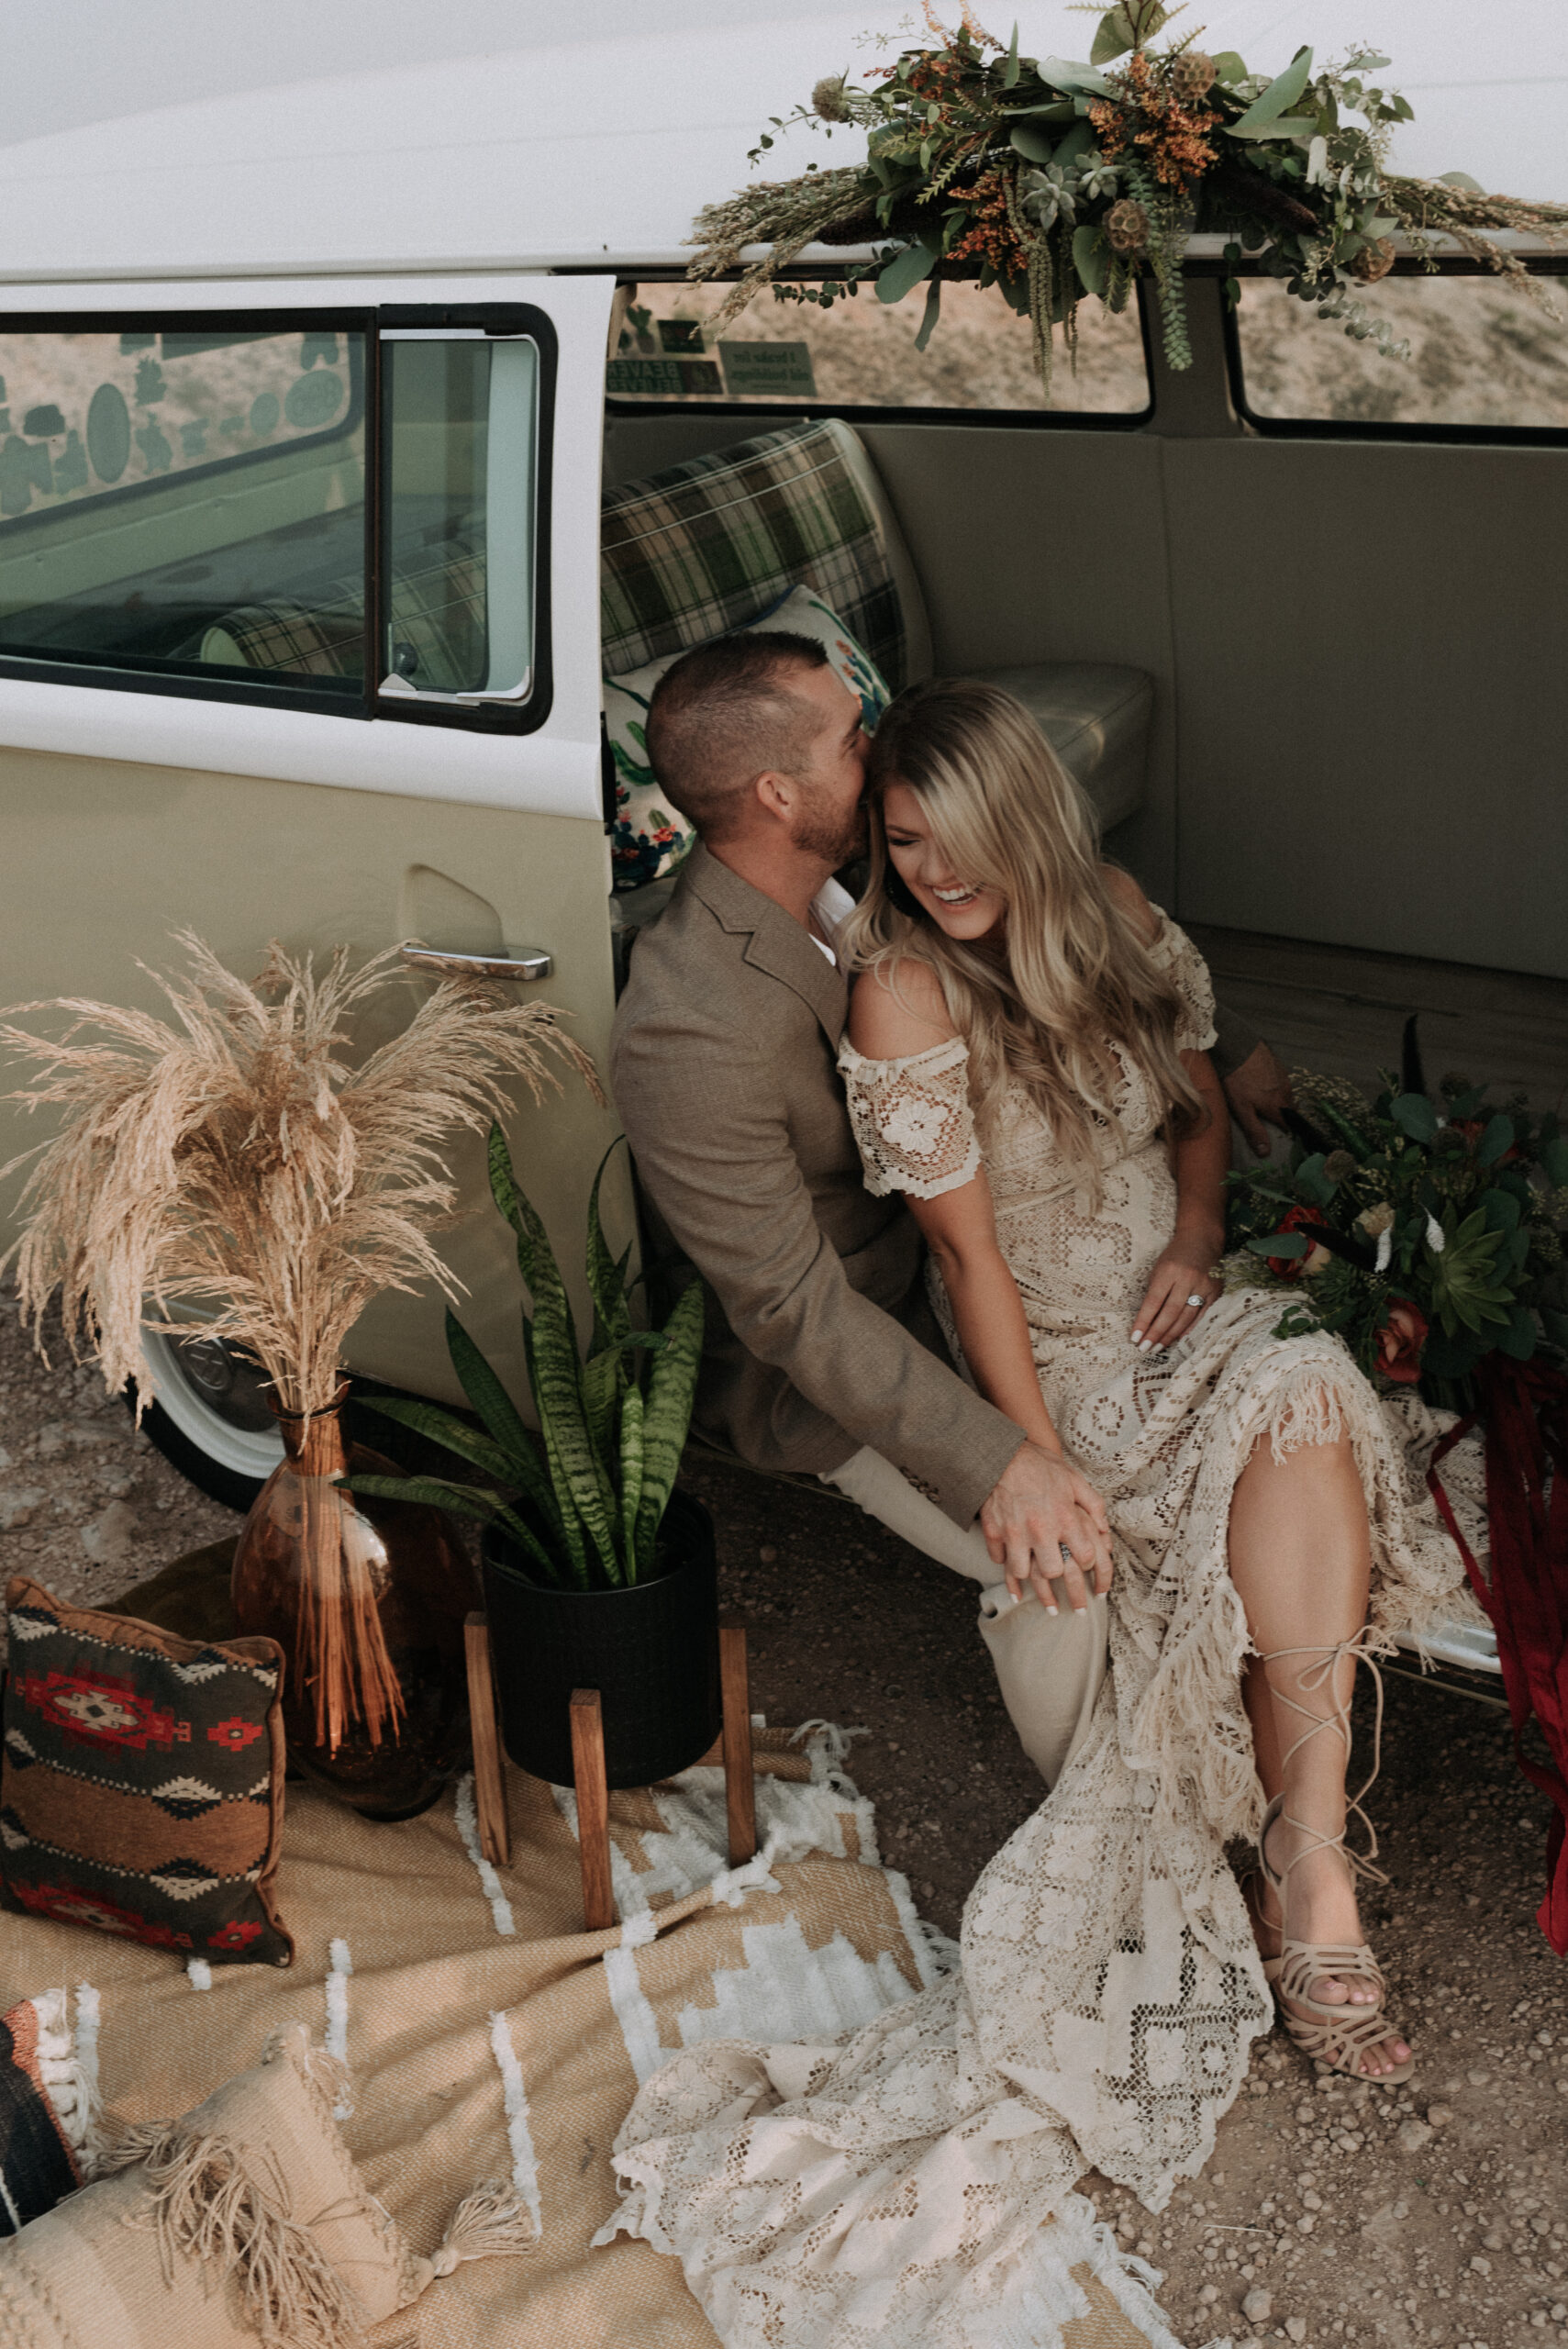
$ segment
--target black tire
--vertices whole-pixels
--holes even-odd
[[[244,1476],[210,1456],[185,1434],[156,1400],[148,1406],[139,1422],[150,1443],[185,1479],[210,1498],[243,1516],[248,1514],[265,1479]],[[127,1399],[133,1413],[137,1403],[134,1385],[127,1389]]]

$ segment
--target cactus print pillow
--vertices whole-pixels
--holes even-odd
[[[284,1742],[280,1706],[284,1655],[274,1641],[253,1637],[204,1644],[123,1617],[64,1604],[25,1577],[8,1585],[9,1651],[0,1772],[0,1906],[67,1924],[81,1924],[211,1963],[291,1963],[294,1949],[272,1898],[284,1809]]]
[[[645,728],[649,701],[657,682],[681,655],[675,652],[651,661],[637,671],[604,680],[606,729],[617,774],[617,806],[612,844],[613,885],[618,890],[634,888],[676,871],[693,841],[684,818],[664,800],[647,757]],[[861,698],[865,729],[873,731],[890,698],[888,688],[873,662],[821,597],[806,587],[795,587],[739,633],[785,630],[821,640],[836,674]]]

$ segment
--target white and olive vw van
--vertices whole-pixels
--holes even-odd
[[[636,111],[641,43],[595,89],[592,136],[562,55],[494,58],[185,107],[0,150],[0,1001],[71,995],[158,1003],[145,973],[189,927],[241,972],[258,967],[268,941],[366,954],[406,941],[478,958],[572,1013],[576,1036],[602,1058],[628,938],[666,896],[681,829],[603,730],[604,684],[809,589],[840,615],[895,689],[932,671],[994,674],[1021,694],[1095,800],[1113,851],[1209,949],[1222,994],[1285,1052],[1360,1075],[1391,1058],[1407,1012],[1426,1012],[1428,1057],[1554,1099],[1562,1083],[1568,841],[1556,669],[1568,622],[1568,334],[1461,254],[1404,262],[1377,296],[1416,356],[1391,365],[1253,277],[1228,312],[1217,254],[1190,260],[1194,367],[1170,374],[1138,317],[1088,318],[1048,401],[1031,370],[1028,329],[995,296],[956,285],[925,353],[903,309],[770,300],[716,329],[720,290],[685,282],[690,216],[737,178],[746,123],[788,99],[726,33],[651,127]],[[210,1492],[243,1503],[277,1455],[270,1420],[245,1365],[199,1334],[159,1348],[154,1440]],[[574,1264],[586,1190],[616,1122],[574,1089],[515,1118],[518,1169]],[[389,1385],[455,1401],[434,1298],[384,1300],[356,1333],[352,1367]],[[524,1392],[512,1254],[497,1218],[480,1211],[449,1237],[475,1335]],[[861,254],[810,249],[787,273],[804,293]],[[33,1137],[6,1111],[0,1161]],[[480,1152],[463,1150],[464,1184],[482,1204]]]

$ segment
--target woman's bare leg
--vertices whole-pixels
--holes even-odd
[[[1338,1852],[1312,1849],[1316,1837],[1340,1834],[1346,1817],[1346,1753],[1342,1737],[1332,1725],[1305,1738],[1310,1723],[1286,1699],[1329,1722],[1349,1705],[1356,1669],[1351,1657],[1340,1658],[1334,1679],[1309,1692],[1299,1684],[1314,1668],[1313,1653],[1287,1654],[1266,1665],[1262,1659],[1280,1650],[1329,1650],[1357,1634],[1366,1620],[1371,1560],[1364,1497],[1349,1440],[1301,1447],[1276,1462],[1269,1440],[1262,1439],[1236,1486],[1229,1521],[1229,1570],[1260,1655],[1250,1664],[1245,1691],[1265,1796],[1284,1795],[1284,1810],[1312,1831],[1305,1834],[1282,1816],[1270,1831],[1269,1858],[1277,1870],[1304,1852],[1287,1880],[1288,1921],[1265,1885],[1260,1893],[1263,1928],[1313,1943],[1358,1945],[1362,1939],[1351,1876]],[[1310,1995],[1323,2004],[1375,2004],[1376,1993],[1364,1982],[1323,1976],[1313,1983]],[[1361,2072],[1373,2078],[1407,2062],[1411,2051],[1393,2034],[1362,2053]]]

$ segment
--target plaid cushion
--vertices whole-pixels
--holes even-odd
[[[284,598],[236,607],[206,634],[199,651],[203,662],[313,675],[343,676],[361,674],[363,651],[363,615],[350,610],[311,609]]]
[[[395,662],[419,689],[433,692],[473,692],[484,687],[487,672],[487,574],[484,551],[456,531],[442,540],[397,550],[394,554],[388,619]],[[412,668],[395,657],[402,647],[410,647],[417,659]]]
[[[855,481],[844,454],[854,436],[839,419],[823,418],[789,427],[606,493],[602,505],[601,610],[603,669],[617,675],[751,621],[795,584],[810,586],[836,611],[896,693],[905,680],[905,626],[879,519]]]

